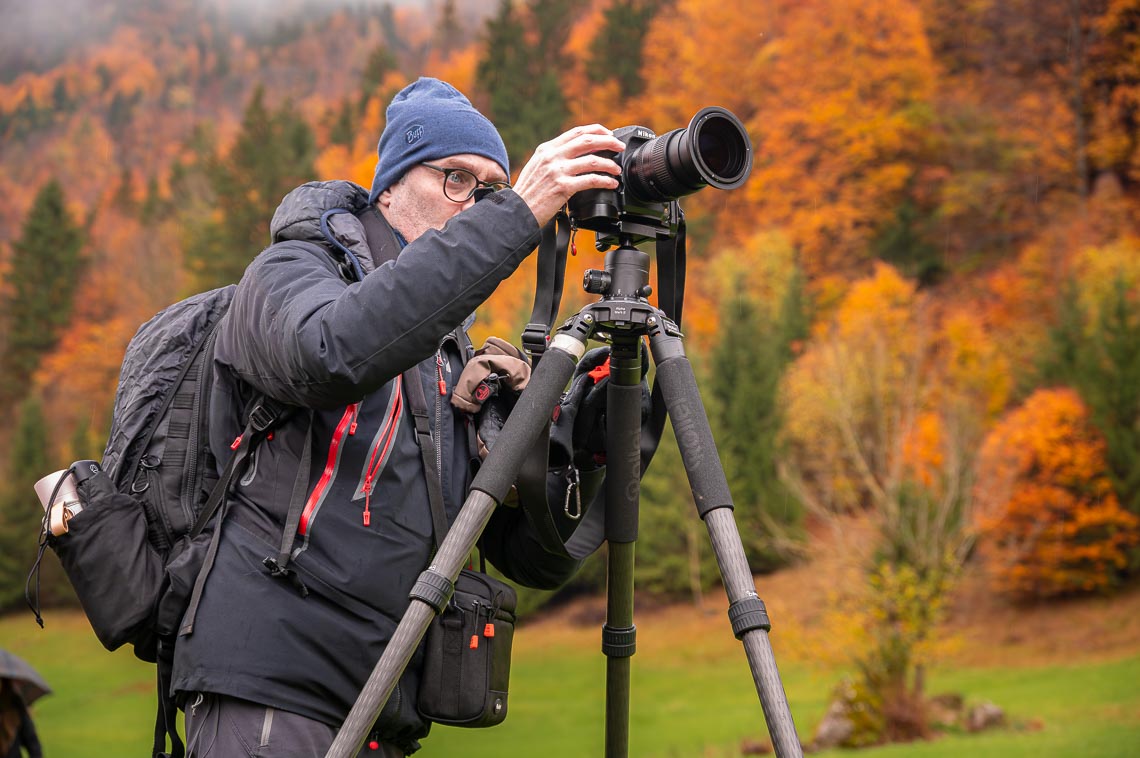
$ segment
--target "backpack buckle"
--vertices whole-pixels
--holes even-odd
[[[300,577],[293,569],[286,568],[281,566],[277,559],[271,557],[267,557],[261,562],[268,570],[271,576],[281,579],[287,579],[302,598],[309,596],[309,590]]]
[[[265,402],[257,404],[251,411],[249,415],[249,424],[252,430],[256,432],[264,432],[276,422],[278,414],[273,409],[267,408]]]

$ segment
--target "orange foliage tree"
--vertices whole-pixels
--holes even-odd
[[[1126,566],[1128,549],[1140,540],[1140,520],[1120,507],[1107,472],[1104,438],[1089,424],[1089,412],[1077,393],[1067,388],[1039,390],[1004,419],[988,435],[980,453],[976,497],[980,549],[998,590],[1019,598],[1038,598],[1082,592],[1105,591],[1116,583],[1119,571]]]

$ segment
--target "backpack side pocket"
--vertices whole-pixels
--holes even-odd
[[[67,532],[50,541],[100,642],[110,651],[126,643],[139,641],[148,636],[164,578],[163,559],[147,540],[147,524],[141,504],[133,497],[116,491],[109,477],[102,471],[79,484],[78,490],[85,507],[69,521]]]

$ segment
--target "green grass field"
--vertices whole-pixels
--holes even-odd
[[[974,700],[989,699],[1007,710],[1013,727],[977,735],[949,735],[933,742],[843,753],[861,758],[885,756],[1124,757],[1140,755],[1140,654],[1116,660],[1070,666],[995,667],[933,672],[930,692],[957,691]],[[41,671],[56,691],[35,705],[34,714],[48,758],[93,758],[147,755],[154,712],[154,669],[126,652],[108,653],[100,647],[80,614],[49,612],[45,629],[40,631],[25,613],[0,619],[0,645],[19,654]],[[739,756],[742,741],[759,741],[767,734],[742,649],[719,618],[709,620],[707,638],[688,632],[671,641],[665,629],[646,634],[648,644],[634,657],[630,724],[630,755],[658,758],[727,758]],[[581,642],[596,632],[557,633],[541,625],[519,630],[512,674],[510,716],[504,725],[486,731],[435,727],[420,756],[577,758],[603,755],[605,662],[596,645]],[[801,738],[808,739],[826,706],[826,697],[839,674],[810,669],[801,663],[781,661],[777,658]],[[651,620],[653,624],[668,623],[668,615]]]

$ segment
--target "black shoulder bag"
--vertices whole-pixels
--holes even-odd
[[[477,728],[497,725],[506,718],[511,649],[515,620],[516,594],[510,586],[479,571],[464,568],[457,578],[454,592],[446,608],[434,618],[426,634],[425,654],[417,708],[423,718],[446,725]],[[430,500],[435,548],[442,542],[448,530],[440,476],[435,464],[436,448],[430,432],[426,400],[417,366],[404,373],[404,383],[414,419]]]

